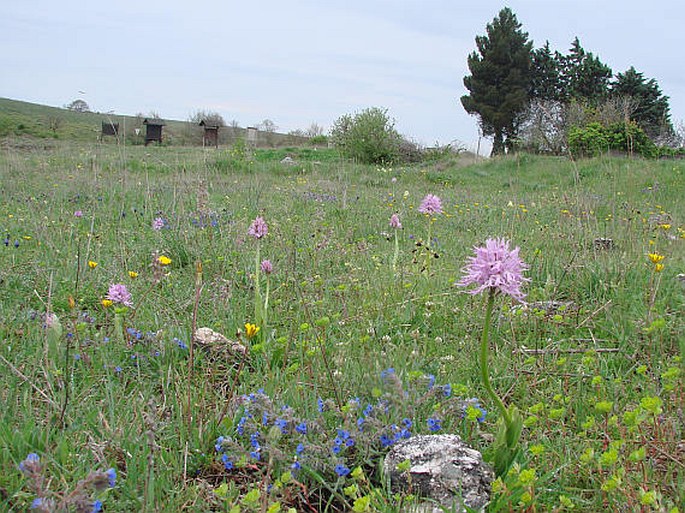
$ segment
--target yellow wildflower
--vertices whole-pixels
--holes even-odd
[[[663,255],[656,253],[649,253],[648,255],[649,259],[652,263],[657,264],[661,262],[665,257]]]
[[[108,307],[112,306],[113,302],[112,300],[106,298],[101,300],[101,303],[104,308],[108,308]]]
[[[664,264],[660,263],[656,263],[655,266],[655,272],[661,272],[664,268]]]
[[[254,338],[259,331],[260,327],[254,324],[250,323],[246,323],[245,326],[246,338],[250,339]]]
[[[669,230],[671,228],[671,224],[667,223],[662,223],[664,224],[660,224],[659,227],[664,230]]]
[[[91,269],[95,269],[98,265],[98,263],[94,261],[90,260],[89,262],[88,260],[88,267]]]
[[[131,279],[134,279],[138,277],[139,273],[134,271],[128,271],[128,274]]]
[[[157,260],[161,265],[166,266],[170,264],[172,262],[170,258],[164,255],[160,255]]]

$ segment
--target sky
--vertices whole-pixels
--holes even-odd
[[[79,98],[87,102],[93,111],[129,114],[156,112],[166,119],[186,120],[199,109],[219,112],[229,124],[234,119],[241,126],[253,126],[268,118],[283,132],[307,128],[314,122],[328,130],[338,117],[372,107],[385,108],[400,133],[424,145],[453,143],[474,150],[478,141],[478,120],[465,112],[458,98],[467,93],[462,80],[468,74],[467,55],[475,50],[475,40],[503,7],[511,7],[537,49],[548,40],[553,49],[566,53],[577,35],[583,47],[619,73],[632,66],[657,82],[670,100],[672,121],[677,124],[685,119],[685,77],[682,54],[685,43],[685,14],[681,0],[522,0],[505,3],[488,0],[465,2],[454,0],[163,0],[120,0],[104,2],[93,0],[2,0],[0,15],[0,96],[59,107]]]

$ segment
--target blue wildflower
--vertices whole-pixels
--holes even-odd
[[[226,470],[232,470],[234,467],[234,465],[227,454],[223,454],[221,460]]]
[[[450,397],[452,393],[452,389],[451,384],[448,383],[442,387],[443,395],[448,398]]]
[[[371,404],[367,404],[367,405],[362,412],[365,417],[367,417],[371,414],[373,410],[373,406]]]
[[[287,432],[287,426],[288,422],[284,419],[283,419],[278,418],[274,423],[275,426],[279,427],[281,433],[286,434]]]
[[[293,471],[297,471],[301,469],[301,463],[300,465],[299,461],[294,461],[296,462],[292,463],[291,468]]]
[[[264,426],[268,425],[268,415],[265,411],[262,415],[262,425],[264,425]]]
[[[246,416],[243,416],[239,421],[236,427],[236,430],[240,436],[244,434],[244,426],[248,419]]]
[[[325,406],[323,399],[319,397],[317,400],[317,408],[319,413],[320,413],[324,412]]]
[[[250,443],[253,448],[258,449],[260,448],[259,440],[260,432],[256,432],[250,435]]]
[[[408,418],[404,418],[401,422],[402,422],[406,429],[411,429],[413,425],[413,424],[412,420]]]
[[[382,447],[385,448],[392,446],[394,442],[394,440],[385,434],[381,434],[379,438]]]
[[[386,380],[389,376],[394,375],[395,371],[394,368],[389,368],[384,370],[383,370],[380,375],[381,379]]]
[[[363,417],[359,417],[357,420],[357,426],[360,431],[363,431],[363,427],[365,420]]]
[[[351,471],[349,468],[342,464],[337,464],[334,469],[337,475],[341,477],[344,477],[348,475]]]
[[[91,513],[97,513],[101,511],[102,509],[103,504],[102,503],[100,500],[97,500],[93,502]]]
[[[351,447],[355,445],[355,443],[354,439],[350,437],[345,440],[345,444],[347,447]]]
[[[122,367],[118,366],[116,366],[115,369],[114,369],[116,373],[121,373],[122,371]]]
[[[442,427],[441,424],[441,420],[436,418],[430,418],[427,420],[427,424],[430,431],[433,432],[439,431]]]
[[[115,487],[117,474],[115,469],[113,468],[109,468],[105,473],[108,479],[108,483],[110,488],[114,488]]]
[[[301,443],[299,443],[296,448],[296,452],[298,455],[302,453],[305,449],[305,446]]]
[[[297,433],[305,435],[307,434],[307,426],[306,422],[302,422],[298,424],[295,429]]]
[[[215,446],[215,450],[218,452],[222,452],[224,451],[223,444],[225,437],[223,436],[219,436],[216,441]]]
[[[35,464],[39,464],[40,458],[36,453],[29,453],[26,458],[26,459],[19,463],[19,467],[20,471],[26,474],[31,472],[35,468]]]
[[[32,502],[30,508],[30,509],[34,509],[41,508],[43,505],[43,499],[41,498],[35,498]]]
[[[250,457],[258,461],[260,461],[261,457],[260,449],[255,450],[250,452]]]
[[[428,388],[429,390],[432,389],[435,383],[436,379],[434,375],[433,374],[429,374],[428,377],[429,381]]]
[[[188,348],[188,347],[185,342],[178,338],[174,338],[173,340],[181,350],[187,350]]]

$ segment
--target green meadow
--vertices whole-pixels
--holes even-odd
[[[478,161],[463,155],[444,155],[428,163],[380,167],[359,165],[341,158],[334,149],[308,148],[261,149],[134,146],[55,140],[39,145],[6,138],[0,158],[0,510],[26,512],[38,497],[73,511],[154,512],[401,511],[417,500],[410,491],[391,490],[381,470],[382,459],[396,440],[413,434],[455,433],[489,458],[499,415],[480,381],[478,354],[486,300],[457,286],[468,257],[489,238],[509,239],[527,265],[524,305],[504,296],[496,297],[489,352],[491,382],[506,404],[516,404],[524,419],[519,455],[507,473],[494,481],[489,511],[678,511],[685,502],[685,438],[683,370],[685,347],[685,161],[606,158],[580,160],[522,155]],[[204,326],[246,346],[246,353],[231,351],[231,343],[202,348],[191,335]],[[92,471],[116,470],[116,486],[92,491],[82,483]],[[426,193],[442,198],[443,214],[430,217],[417,212]],[[131,295],[129,307],[104,301],[112,284],[124,284]],[[18,468],[31,452],[39,455],[41,480]],[[256,217],[263,217],[269,232],[259,240],[247,233]],[[395,212],[403,226],[397,230],[388,223]],[[273,265],[269,275],[258,267],[265,258]],[[287,154],[296,164],[280,163]]]

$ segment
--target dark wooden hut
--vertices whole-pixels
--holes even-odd
[[[100,135],[101,141],[106,136],[111,136],[118,137],[119,133],[119,123],[115,123],[110,121],[102,121],[101,137]]]
[[[203,137],[203,147],[212,146],[218,149],[218,140],[219,142],[218,134],[220,125],[215,123],[211,121],[202,120],[199,125],[204,128]]]
[[[162,128],[165,124],[163,120],[159,119],[145,119],[142,123],[146,126],[145,143],[146,147],[150,142],[157,141],[160,145],[162,142]]]

